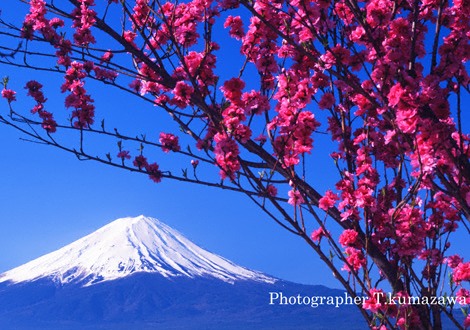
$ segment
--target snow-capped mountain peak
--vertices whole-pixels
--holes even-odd
[[[4,273],[0,275],[0,282],[10,281],[15,283],[47,277],[51,277],[55,281],[63,284],[73,282],[79,282],[86,286],[96,283],[121,278],[137,272],[158,273],[166,277],[213,277],[231,283],[237,280],[252,280],[260,282],[272,283],[277,280],[237,265],[194,244],[178,232],[156,219],[143,216],[118,219],[90,234],[60,249]]]

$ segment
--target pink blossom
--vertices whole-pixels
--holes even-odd
[[[426,260],[432,266],[437,266],[442,263],[443,260],[442,255],[439,249],[433,248],[435,249],[427,249],[423,251],[422,252],[418,257],[418,259],[422,260]]]
[[[31,111],[34,114],[38,114],[42,121],[41,127],[47,131],[48,133],[52,133],[56,132],[57,124],[54,119],[52,114],[44,109],[44,103],[48,100],[44,96],[42,89],[43,85],[33,80],[32,81],[28,81],[25,87],[28,91],[27,95],[32,97],[37,103]]]
[[[362,251],[353,247],[346,247],[345,251],[347,264],[345,263],[342,269],[343,270],[345,270],[349,272],[354,271],[358,272],[357,271],[366,264],[366,260]]]
[[[47,131],[48,133],[52,133],[56,132],[57,124],[53,117],[53,116],[50,112],[46,111],[38,111],[39,116],[43,121],[41,125],[41,127]]]
[[[279,126],[280,130],[280,133],[276,138],[273,145],[275,153],[280,159],[283,167],[287,168],[296,165],[300,162],[300,155],[304,153],[309,153],[313,147],[313,140],[311,136],[314,131],[319,125],[313,113],[309,111],[298,112],[287,104],[280,109],[279,110],[279,115],[274,118],[268,125],[268,129],[272,130]]]
[[[135,5],[133,9],[132,20],[131,20],[134,28],[140,28],[146,24],[151,25],[153,22],[151,17],[149,16],[150,12],[148,1],[149,0],[136,0]]]
[[[220,88],[222,91],[225,97],[226,98],[234,103],[239,103],[242,95],[242,90],[245,86],[245,82],[242,80],[238,78],[232,78],[229,80],[225,81],[224,85]]]
[[[124,31],[123,36],[124,40],[133,45],[135,45],[134,42],[134,41],[137,36],[137,34],[135,32],[131,31]]]
[[[396,118],[396,122],[401,131],[405,133],[412,134],[416,132],[416,130],[418,122],[418,114],[416,109],[408,109],[406,110],[398,110],[397,113]]]
[[[336,4],[335,2],[335,10],[338,16],[343,20],[346,25],[351,25],[354,19],[354,15],[350,9],[345,3],[341,2],[337,2]]]
[[[174,97],[171,101],[172,104],[174,104],[183,109],[184,108],[191,102],[191,97],[195,89],[191,86],[182,81],[178,81],[176,84],[175,88],[173,90]]]
[[[113,82],[117,78],[118,74],[116,71],[112,70],[104,69],[98,66],[94,66],[93,69],[95,76],[96,79],[105,80]]]
[[[266,194],[271,197],[276,197],[278,193],[278,192],[277,188],[273,185],[269,184],[266,188]]]
[[[161,181],[162,177],[162,173],[159,169],[159,165],[155,163],[151,163],[153,164],[148,164],[145,168],[148,174],[149,174],[149,178],[156,183],[162,182]]]
[[[305,201],[299,190],[293,189],[288,192],[289,200],[288,198],[288,203],[294,206],[297,206],[306,202]]]
[[[88,127],[94,123],[95,110],[94,101],[87,92],[85,86],[84,78],[87,77],[90,72],[94,68],[94,64],[90,61],[83,63],[74,60],[66,71],[65,80],[61,87],[62,93],[67,91],[70,93],[65,100],[65,104],[67,108],[73,108],[72,115],[72,120],[74,127],[79,128]]]
[[[239,149],[237,143],[230,137],[225,134],[217,133],[214,138],[216,145],[214,152],[216,156],[216,163],[221,167],[220,175],[222,179],[229,178],[234,181],[236,172],[240,169],[240,165],[238,157],[239,153]]]
[[[329,189],[321,199],[320,197],[319,204],[319,208],[323,209],[323,210],[327,211],[334,206],[334,205],[339,199],[339,197],[334,193],[330,190]]]
[[[393,250],[400,256],[411,256],[416,257],[422,250],[425,246],[426,231],[422,211],[418,208],[406,204],[398,213],[394,207],[389,210],[389,216],[395,216],[395,224],[394,228],[396,237],[396,243]]]
[[[335,98],[333,94],[331,93],[324,93],[319,103],[319,108],[322,109],[327,109],[332,107],[335,103]]]
[[[381,289],[377,289],[373,288],[369,290],[369,299],[365,300],[362,306],[363,308],[372,312],[372,313],[376,313],[384,307],[386,303],[386,297],[384,293]]]
[[[204,58],[204,54],[193,51],[191,51],[185,57],[185,63],[190,75],[194,76],[201,71],[201,66],[203,63]]]
[[[331,68],[334,65],[349,65],[350,59],[350,51],[346,48],[338,44],[336,46],[332,47],[330,51],[328,51],[324,54],[321,57],[321,59],[324,63],[324,67],[327,69]]]
[[[460,262],[453,270],[453,281],[458,284],[459,284],[463,281],[470,281],[470,262],[465,262],[467,263]]]
[[[316,88],[324,88],[329,86],[330,82],[330,80],[328,76],[323,73],[319,71],[314,73],[310,79],[313,87]]]
[[[392,87],[389,92],[388,97],[389,102],[389,106],[397,106],[400,101],[405,93],[405,91],[399,82],[393,86]]]
[[[25,87],[28,91],[27,95],[33,97],[37,103],[45,103],[47,99],[44,96],[42,91],[41,90],[43,86],[43,85],[36,81],[32,80],[27,82]]]
[[[239,15],[234,17],[230,15],[229,15],[225,21],[224,26],[225,28],[230,27],[230,31],[229,32],[230,36],[238,40],[241,40],[244,36],[245,34],[243,28],[243,23]]]
[[[129,151],[120,151],[117,155],[117,157],[123,160],[125,159],[129,159],[132,157],[129,155]]]
[[[234,137],[239,140],[243,143],[246,143],[250,138],[252,133],[250,128],[242,123],[246,118],[245,113],[243,109],[233,104],[229,105],[222,113],[223,117],[223,121],[228,132]]]
[[[75,29],[74,39],[76,44],[82,46],[87,46],[96,42],[96,40],[92,34],[91,28],[96,22],[96,12],[89,7],[94,6],[94,1],[84,0],[80,0],[80,7],[75,9],[71,15],[74,16],[74,21],[73,26],[76,30]]]
[[[340,244],[344,247],[350,246],[353,247],[357,247],[361,244],[360,243],[358,239],[358,234],[356,230],[351,229],[347,229],[343,231],[344,232],[340,235],[339,240]]]
[[[159,141],[162,146],[161,147],[163,151],[167,153],[170,151],[178,152],[181,149],[179,145],[179,138],[176,136],[170,133],[165,133],[161,132],[160,135]]]
[[[466,329],[470,327],[470,315],[467,315],[467,316],[464,321],[463,324],[463,325],[465,328]]]
[[[470,305],[470,291],[464,288],[460,288],[459,291],[458,290],[456,294],[457,302],[461,305]]]
[[[263,135],[265,134],[261,134],[253,140],[260,142],[260,144],[262,144],[266,143],[267,139],[267,136]]]
[[[319,243],[323,237],[328,237],[330,236],[329,232],[324,232],[326,231],[322,228],[324,227],[320,227],[312,232],[311,237],[312,241],[317,242]]]
[[[366,20],[369,25],[374,28],[380,25],[386,25],[390,19],[392,15],[393,3],[389,0],[373,0],[368,3],[366,8],[367,14]]]
[[[54,28],[63,27],[64,25],[64,21],[62,19],[55,17],[56,18],[52,18],[49,22],[50,26]]]
[[[47,12],[46,7],[45,1],[41,0],[30,0],[30,12],[26,15],[21,33],[22,37],[27,39],[32,40],[34,31],[48,28],[49,23],[45,16]]]
[[[3,98],[4,98],[10,103],[14,101],[16,101],[16,92],[10,89],[3,89],[1,94]]]
[[[196,168],[199,164],[199,160],[193,160],[195,159],[191,160],[191,164],[193,168]]]
[[[463,262],[463,258],[458,255],[453,255],[444,259],[444,262],[447,263],[448,266],[453,269],[457,267],[457,266]]]
[[[148,165],[147,158],[142,155],[138,155],[140,156],[136,156],[132,164],[140,170],[147,167]]]
[[[109,61],[113,58],[114,54],[113,55],[112,51],[109,50],[107,51],[101,56],[101,60],[100,61],[101,63],[106,62],[111,62]]]
[[[256,114],[261,114],[270,109],[268,98],[257,91],[252,90],[251,92],[243,93],[242,98],[243,103],[244,101],[244,108],[247,114],[247,115]]]

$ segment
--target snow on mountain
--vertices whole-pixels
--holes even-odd
[[[175,230],[156,219],[144,216],[130,217],[118,219],[90,234],[60,249],[4,273],[0,275],[0,283],[9,281],[15,283],[49,277],[61,284],[81,282],[86,287],[95,283],[121,278],[137,272],[158,273],[168,278],[177,277],[212,277],[227,282],[232,283],[238,280],[251,280],[267,283],[275,283],[275,279],[237,265],[228,260],[207,251],[197,246]]]

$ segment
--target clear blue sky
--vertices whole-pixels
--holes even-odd
[[[329,271],[307,245],[278,226],[244,196],[225,191],[166,180],[159,184],[153,184],[146,175],[136,174],[90,162],[78,161],[74,156],[53,148],[22,141],[20,133],[0,124],[0,151],[2,158],[0,165],[0,273],[64,246],[119,217],[145,215],[158,218],[179,231],[200,246],[225,257],[239,264],[284,279],[305,284],[322,284],[332,287],[339,287]],[[105,111],[118,112],[120,123],[138,122],[135,118],[144,118],[156,108],[102,89],[92,92],[96,101],[98,118]],[[58,79],[46,91],[49,100],[46,106],[55,113],[67,113],[63,106],[63,95],[57,92],[62,78],[58,76],[51,78],[41,73],[26,71],[0,65],[0,77],[10,76],[10,87],[21,92],[25,82],[33,78],[44,83]],[[327,171],[333,163],[325,164],[321,159],[313,165],[319,176],[321,191],[327,189],[327,182],[336,182],[336,176]],[[18,12],[16,0],[0,4],[4,19]],[[219,60],[218,67],[239,70],[228,58]],[[23,112],[27,112],[32,104],[21,101],[16,106],[24,106]],[[0,112],[5,115],[6,103],[2,100],[0,104]],[[464,240],[457,240],[457,248],[465,247]],[[147,129],[152,129],[153,120],[146,120]],[[156,127],[155,131],[163,131],[163,127]],[[24,99],[24,94],[19,94],[18,99]]]

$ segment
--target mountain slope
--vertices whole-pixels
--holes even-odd
[[[273,283],[275,279],[239,266],[219,256],[202,249],[187,239],[183,235],[156,219],[143,216],[133,218],[121,218],[78,240],[60,249],[0,275],[0,283],[8,281],[15,283],[49,277],[59,283],[80,282],[85,285],[121,278],[136,272],[158,273],[165,277],[180,277],[210,276],[231,283],[236,280],[247,279],[263,282]]]
[[[70,283],[59,288],[44,279],[3,287],[0,283],[0,324],[2,329],[29,330],[128,329],[186,329],[190,330],[207,329],[257,329],[281,330],[288,329],[336,329],[342,327],[353,330],[365,328],[355,306],[343,306],[339,308],[325,305],[313,308],[308,305],[269,305],[269,292],[283,292],[286,296],[343,295],[342,291],[319,286],[309,286],[280,281],[273,284],[250,281],[237,281],[232,284],[217,279],[180,277],[176,278],[165,278],[159,274],[151,273],[136,273],[123,278],[83,287]]]

